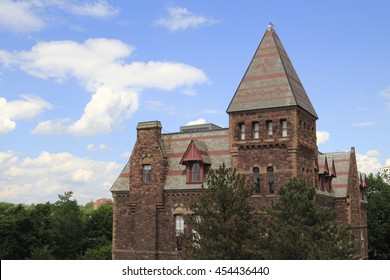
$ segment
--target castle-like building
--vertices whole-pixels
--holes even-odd
[[[229,167],[235,168],[240,173],[246,175],[248,184],[253,184],[252,202],[257,206],[271,205],[278,200],[278,190],[293,177],[301,177],[317,190],[317,201],[322,205],[336,209],[338,213],[338,224],[351,226],[355,241],[357,258],[366,259],[368,255],[367,236],[367,202],[364,193],[366,187],[364,174],[358,172],[354,147],[348,152],[326,153],[319,153],[316,142],[316,126],[317,114],[274,28],[269,25],[227,109],[229,117],[229,129],[210,124],[180,127],[180,132],[161,134],[162,127],[160,121],[140,122],[137,127],[137,139],[130,158],[123,170],[111,188],[114,202],[113,233],[112,253],[114,259],[180,259],[177,237],[186,227],[185,216],[191,213],[191,202],[201,190],[203,179],[209,169],[216,169],[223,163]]]

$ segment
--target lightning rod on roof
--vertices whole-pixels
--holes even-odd
[[[268,32],[269,31],[274,30],[274,24],[270,21],[269,20],[269,25],[267,27]]]

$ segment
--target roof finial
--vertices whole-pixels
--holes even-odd
[[[269,25],[267,26],[267,30],[270,31],[274,31],[274,26],[272,22],[270,21],[269,20]]]

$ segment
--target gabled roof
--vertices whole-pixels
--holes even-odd
[[[346,197],[348,192],[348,180],[350,172],[351,164],[351,150],[346,152],[324,153],[325,154],[318,155],[318,159],[320,168],[319,169],[319,174],[327,170],[324,167],[328,160],[332,160],[332,166],[330,169],[328,166],[328,174],[331,175],[333,174],[334,178],[332,180],[332,187],[333,191],[332,195],[336,197]],[[317,193],[324,194],[326,193],[318,189]],[[335,174],[337,169],[337,175]],[[323,166],[321,169],[321,165]]]
[[[318,117],[306,92],[279,38],[271,24],[267,29],[251,62],[236,92],[227,109],[227,113],[242,111],[283,107],[296,106],[301,107],[316,118]]]
[[[202,161],[203,164],[211,164],[211,160],[207,150],[207,148],[206,144],[202,141],[197,140],[193,139],[190,143],[180,162],[180,164],[186,164],[186,162],[191,161]]]

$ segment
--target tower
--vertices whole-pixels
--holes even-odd
[[[278,193],[279,186],[284,185],[292,176],[305,178],[310,185],[314,185],[317,176],[315,168],[317,160],[316,129],[316,121],[318,117],[306,92],[272,24],[270,24],[267,29],[234,95],[227,109],[229,116],[229,146],[233,165],[240,173],[248,175],[248,179],[253,181],[255,193],[272,197]]]

